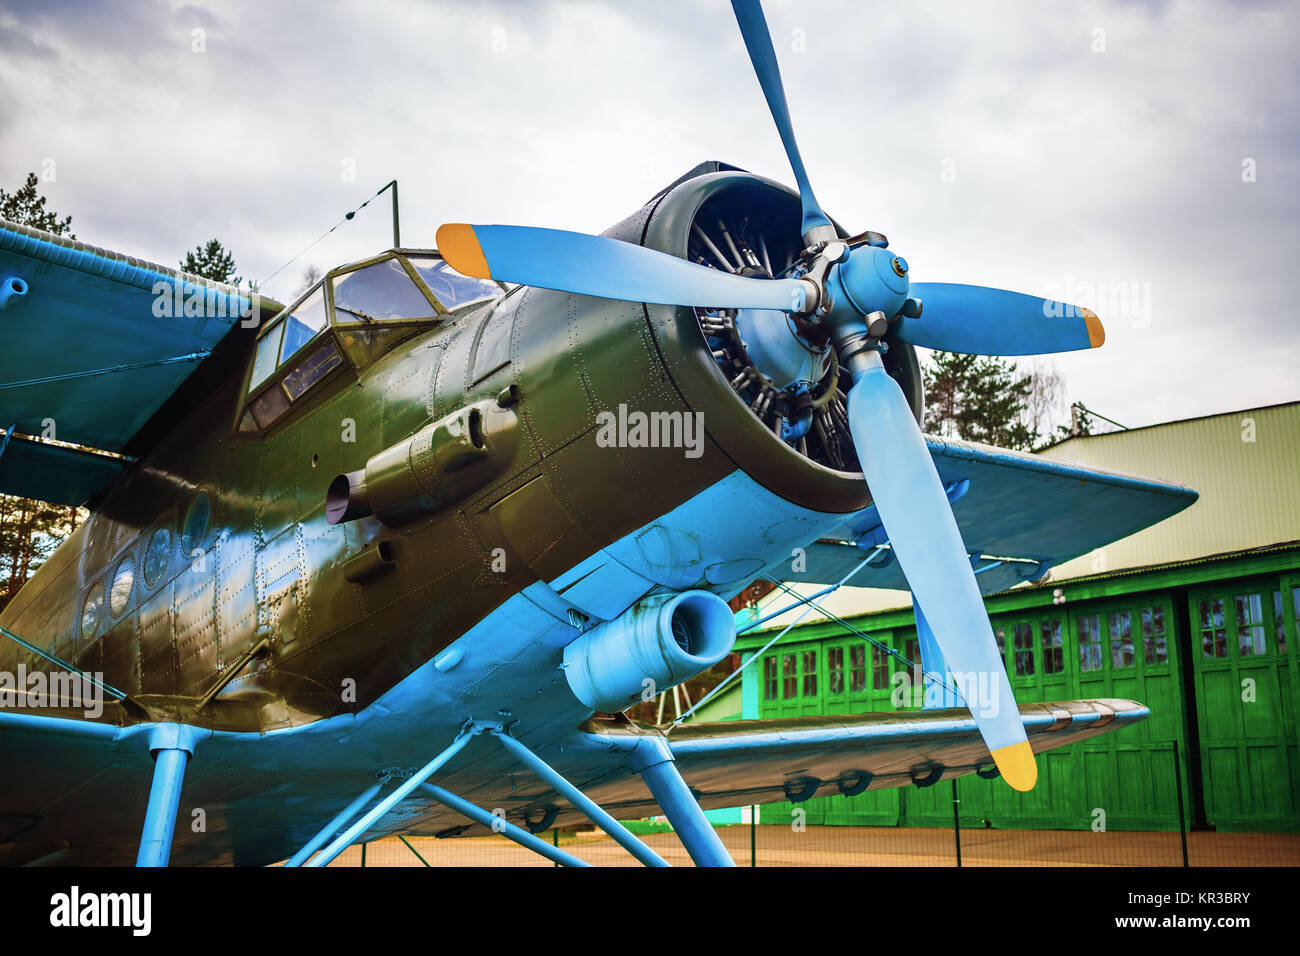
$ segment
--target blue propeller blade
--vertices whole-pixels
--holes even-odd
[[[742,277],[700,265],[655,250],[614,239],[551,229],[501,225],[445,224],[438,229],[436,239],[439,252],[454,269],[466,275],[593,296],[637,302],[710,308],[765,309],[803,312],[808,286],[799,279],[762,279]]]
[[[732,5],[750,57],[787,154],[798,186],[802,205],[802,233],[805,237],[812,229],[822,226],[829,227],[830,223],[814,196],[796,141],[777,62],[769,31],[759,0],[732,0]]]
[[[870,367],[859,375],[848,396],[848,415],[852,436],[872,497],[892,547],[912,591],[930,625],[947,664],[1005,781],[1019,791],[1031,790],[1036,780],[1036,766],[972,568],[940,479],[905,397],[873,353]]]
[[[900,318],[895,328],[896,337],[913,345],[961,353],[1004,356],[1054,353],[1099,347],[1105,340],[1104,330],[1097,316],[1089,310],[1048,299],[979,286],[941,283],[912,283],[909,294],[922,301],[922,314],[916,318]]]

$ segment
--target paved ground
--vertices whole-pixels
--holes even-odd
[[[1131,832],[976,830],[961,830],[962,865],[969,866],[1025,865],[1034,866],[1181,866],[1182,852],[1178,833]],[[848,827],[810,827],[804,832],[792,832],[787,826],[756,827],[758,866],[955,866],[954,838],[951,829]],[[1192,833],[1188,835],[1188,858],[1192,866],[1300,866],[1300,835]],[[442,840],[430,837],[408,837],[411,846],[432,866],[548,866],[553,865],[501,836]],[[635,861],[607,836],[597,833],[560,835],[560,848],[597,865],[628,865]],[[366,866],[423,866],[413,851],[395,837],[367,845]],[[738,865],[750,865],[750,827],[740,825],[719,828],[719,832]],[[645,836],[644,841],[674,865],[690,865],[689,858],[672,832]],[[352,847],[333,862],[333,866],[358,866],[362,860],[360,847]]]

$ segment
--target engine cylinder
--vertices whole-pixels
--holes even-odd
[[[615,713],[693,677],[722,660],[732,649],[736,635],[734,616],[725,601],[711,592],[695,590],[672,594],[656,594],[644,599],[613,620],[597,626],[568,645],[564,653],[565,674],[572,691],[580,701],[597,711]]]

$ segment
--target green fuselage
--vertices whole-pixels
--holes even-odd
[[[345,361],[263,434],[238,431],[253,348],[247,340],[218,384],[173,413],[175,422],[129,473],[93,503],[92,514],[5,609],[2,624],[129,695],[154,718],[236,730],[269,729],[364,707],[511,596],[539,580],[548,581],[738,469],[789,501],[824,512],[853,512],[869,502],[861,477],[820,466],[779,440],[735,395],[709,353],[693,309],[628,304],[521,287],[489,304],[451,313],[419,326],[366,366]],[[330,524],[324,511],[330,483],[437,421],[472,406],[481,408],[493,461],[448,504],[425,498],[399,523],[371,516]],[[791,202],[789,195],[747,174],[713,173],[679,185],[606,234],[682,254],[692,215],[704,200],[722,188],[767,191],[775,202]],[[702,416],[706,436],[696,456],[678,447],[611,447],[597,440],[599,414],[619,410]],[[99,624],[83,635],[83,603],[96,585],[106,594]],[[359,575],[355,558],[382,543],[391,562]],[[34,656],[10,646],[0,652],[0,667],[38,666]],[[135,571],[132,583],[113,598],[113,578],[128,555]],[[189,509],[201,492],[211,504],[205,529]],[[140,712],[109,708],[109,719],[146,719]],[[168,549],[156,544],[158,528],[167,529]]]

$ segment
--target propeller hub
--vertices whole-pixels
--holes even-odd
[[[907,298],[910,287],[907,261],[877,246],[862,245],[853,249],[847,260],[831,271],[827,279],[827,286],[833,300],[846,301],[858,315],[844,317],[840,321],[855,321],[876,311],[892,316],[899,312]]]
[[[745,348],[756,368],[766,376],[777,389],[785,390],[799,383],[816,384],[826,373],[830,353],[828,345],[817,346],[810,343],[801,336],[794,320],[790,315],[772,310],[745,310],[737,312],[735,322]]]

